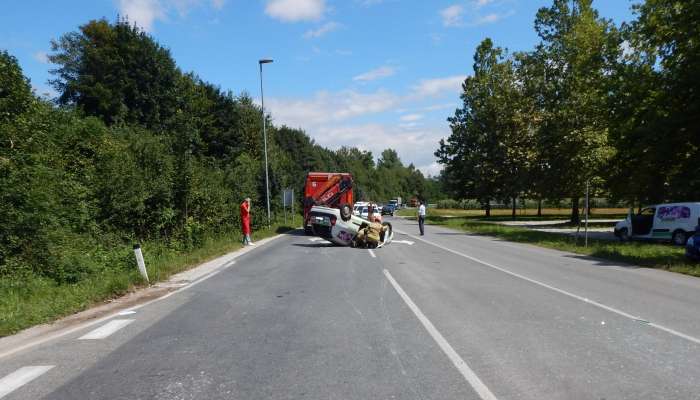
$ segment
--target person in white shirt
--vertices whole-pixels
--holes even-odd
[[[426,209],[425,205],[423,201],[421,201],[418,210],[418,218],[420,233],[421,236],[424,236],[424,225],[426,213]]]

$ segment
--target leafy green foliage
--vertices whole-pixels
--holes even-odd
[[[463,86],[463,106],[450,120],[452,135],[441,143],[436,155],[444,167],[443,182],[454,197],[476,199],[486,206],[493,200],[501,201],[518,197],[556,200],[572,198],[572,222],[579,219],[579,201],[589,184],[593,195],[604,195],[633,204],[697,200],[700,195],[700,181],[696,173],[700,150],[699,54],[698,40],[700,9],[698,2],[681,2],[670,0],[648,0],[634,6],[638,19],[619,28],[599,16],[589,0],[553,0],[551,6],[539,9],[535,21],[535,29],[541,40],[534,50],[509,56],[487,39],[476,49],[474,71]]]
[[[124,19],[112,25],[104,19],[90,22],[80,27],[80,31],[68,33],[52,43],[52,49],[55,53],[48,57],[52,62],[60,67],[53,71],[57,77],[51,82],[60,94],[59,100],[60,104],[76,105],[87,114],[99,117],[108,125],[120,123],[137,124],[153,129],[158,129],[176,112],[177,100],[176,85],[180,74],[168,50],[160,46],[145,33]]]
[[[0,53],[0,238],[0,277],[54,282],[58,285],[77,285],[134,264],[130,252],[132,242],[156,242],[176,251],[191,252],[203,246],[208,237],[236,231],[240,225],[239,206],[245,196],[253,199],[253,229],[267,227],[261,110],[247,94],[236,96],[198,78],[195,74],[181,74],[169,52],[145,33],[125,21],[112,22],[91,21],[53,43],[51,59],[57,66],[53,83],[59,92],[58,107],[35,97],[15,58],[4,52]],[[353,172],[360,197],[382,200],[397,196],[407,197],[423,193],[424,178],[412,166],[404,167],[394,150],[385,151],[378,167],[371,153],[348,147],[332,151],[317,145],[302,130],[274,126],[267,115],[271,209],[273,216],[281,211],[281,190],[291,187],[301,194],[307,171]]]

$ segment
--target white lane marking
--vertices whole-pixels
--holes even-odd
[[[136,311],[132,310],[126,310],[116,314],[119,316],[123,316],[132,315],[136,313]]]
[[[632,315],[624,311],[618,309],[598,302],[553,286],[511,271],[457,251],[438,244],[403,232],[399,232],[415,239],[468,259],[485,266],[548,289],[564,295],[616,314],[635,321],[645,320],[647,319]],[[700,338],[695,337],[675,330],[662,325],[651,322],[645,324],[665,332],[700,345]]]
[[[118,315],[118,311],[114,313],[57,333],[56,334],[47,336],[14,348],[3,353],[0,353],[0,359],[25,350],[38,345],[51,341],[101,323]],[[167,298],[173,295],[189,288],[205,280],[210,278],[218,273],[234,264],[235,261],[224,264],[217,270],[212,273],[205,275],[201,278],[185,286],[158,298],[146,302],[131,308],[131,310],[136,310]],[[233,256],[234,259],[244,255],[253,250],[260,248],[260,244],[264,245],[269,243],[286,235],[280,234],[273,237],[266,239],[256,247],[238,250]]]
[[[408,306],[438,345],[462,375],[477,393],[482,400],[497,400],[497,398],[447,341],[431,322],[411,299],[396,281],[388,270],[384,269],[383,272],[386,277],[400,296]]]
[[[100,327],[86,334],[79,338],[79,340],[93,340],[104,339],[108,337],[117,331],[125,327],[135,321],[132,319],[115,319]]]
[[[42,375],[54,367],[53,364],[49,366],[29,366],[21,368],[14,372],[0,379],[0,397],[1,399],[15,390]]]
[[[376,258],[376,256],[372,249],[368,249],[368,251],[372,258]]]
[[[406,240],[395,240],[391,242],[394,243],[398,243],[410,245],[414,245],[415,242]]]
[[[318,237],[312,237],[314,238],[309,238],[308,240],[313,242],[320,241],[326,241],[322,238]]]

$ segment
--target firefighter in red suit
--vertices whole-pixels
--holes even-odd
[[[243,245],[254,245],[251,239],[250,215],[251,199],[247,198],[241,203],[240,210],[241,222],[242,226],[243,240]]]

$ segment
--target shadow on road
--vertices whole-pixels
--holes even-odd
[[[291,246],[310,248],[316,248],[333,247],[337,247],[335,244],[331,243],[319,243],[303,244],[295,243]]]
[[[306,236],[306,235],[303,229],[292,228],[288,227],[281,227],[277,228],[276,233],[281,234],[285,234],[291,236]]]
[[[646,268],[619,261],[613,261],[599,258],[594,255],[593,256],[570,254],[568,254],[563,257],[587,261],[593,263],[597,266],[606,267],[621,267],[629,269],[635,269]]]

